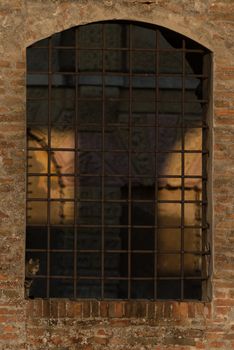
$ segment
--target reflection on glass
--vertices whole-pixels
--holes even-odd
[[[48,184],[48,180],[47,176],[28,176],[27,188],[28,192],[28,198],[47,198],[48,194],[48,188],[47,190]]]
[[[200,153],[189,153],[184,155],[185,161],[185,167],[184,171],[185,175],[194,176],[201,176],[202,174],[202,154]]]
[[[59,175],[62,174],[74,174],[74,158],[75,154],[72,150],[72,152],[66,151],[52,151],[51,154],[51,173]]]
[[[102,70],[102,51],[100,50],[83,50],[83,49],[79,51],[78,58],[78,68],[80,72],[101,72]]]
[[[158,222],[159,226],[165,227],[176,226],[180,226],[181,222],[181,204],[179,203],[158,203]]]
[[[182,67],[183,69],[182,61],[182,57],[183,57],[181,52],[161,52],[159,56],[159,73],[166,73],[170,74],[173,73],[177,74],[182,73]]]
[[[75,50],[67,49],[54,49],[52,53],[52,71],[55,72],[75,72],[76,68],[75,59]]]
[[[79,224],[84,225],[100,225],[101,223],[101,207],[100,203],[90,202],[81,202],[77,204],[78,208],[77,209],[78,215],[77,220]]]
[[[132,55],[132,72],[135,73],[150,73],[152,74],[156,72],[156,57],[155,52],[139,51],[134,51]]]
[[[172,277],[176,276],[179,277],[181,273],[181,258],[180,254],[158,254],[157,260],[158,264],[158,275],[161,277],[165,277],[169,276]]]
[[[40,174],[49,172],[48,171],[48,153],[45,151],[28,151],[28,173],[40,173]]]
[[[165,229],[160,228],[157,232],[158,244],[158,249],[162,252],[175,251],[179,251],[181,248],[181,231],[180,229],[172,228],[163,228]]]
[[[37,148],[41,149],[42,148],[47,148],[48,144],[48,131],[46,126],[32,126],[27,128],[27,137],[28,135],[27,141],[28,147]]]
[[[50,197],[54,199],[74,199],[74,177],[72,176],[51,176],[50,179]]]
[[[73,224],[74,220],[74,204],[73,202],[55,201],[54,201],[50,203],[50,222],[53,226],[54,225],[58,224],[65,225]]]
[[[71,125],[67,125],[62,126],[53,126],[51,132],[51,147],[54,148],[73,148],[75,147],[74,128],[73,129]]]
[[[36,202],[28,201],[27,206],[27,221],[30,226],[30,224],[34,224],[45,225],[47,222],[47,202]]]

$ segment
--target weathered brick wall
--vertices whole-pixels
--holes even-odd
[[[234,255],[233,251],[234,233],[234,180],[234,39],[234,4],[233,0],[61,0],[0,0],[0,188],[0,330],[0,349],[84,349],[88,350],[101,348],[114,349],[234,349]],[[25,49],[31,43],[72,26],[105,19],[129,19],[153,23],[164,26],[188,36],[212,50],[214,54],[214,69],[213,73],[214,89],[213,97],[214,107],[210,124],[213,129],[213,151],[210,170],[213,180],[212,187],[213,219],[212,229],[214,245],[213,298],[212,303],[130,302],[80,302],[65,300],[25,301],[23,295],[24,262],[25,211]]]

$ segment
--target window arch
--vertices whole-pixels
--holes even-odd
[[[210,56],[208,50],[190,39],[164,28],[135,22],[117,21],[94,23],[69,29],[34,44],[27,49],[27,118],[28,142],[26,262],[32,258],[40,260],[40,271],[33,278],[29,294],[38,297],[173,299],[204,299],[206,295],[210,255],[207,218],[206,164],[207,156],[207,113],[209,101]]]

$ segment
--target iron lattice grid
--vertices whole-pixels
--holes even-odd
[[[51,297],[51,284],[53,279],[62,281],[69,280],[73,287],[72,298],[83,297],[79,293],[79,282],[86,281],[92,282],[97,281],[100,285],[100,292],[94,296],[103,299],[107,298],[105,288],[109,281],[125,282],[124,295],[119,298],[124,299],[137,298],[132,293],[134,281],[144,282],[149,281],[152,294],[141,297],[153,299],[164,299],[163,294],[159,290],[161,281],[171,282],[166,286],[173,287],[173,283],[179,291],[174,299],[203,299],[206,286],[209,276],[208,269],[210,253],[207,236],[208,227],[207,218],[207,135],[208,131],[207,118],[207,110],[209,102],[209,96],[206,90],[209,85],[209,70],[205,69],[203,63],[194,74],[186,71],[186,61],[189,54],[194,54],[202,61],[209,54],[207,50],[176,33],[181,42],[181,47],[160,48],[160,36],[164,35],[165,30],[159,27],[142,26],[155,34],[155,48],[133,47],[133,31],[135,24],[126,22],[112,22],[122,27],[123,43],[122,47],[106,47],[106,38],[108,22],[98,23],[101,33],[101,47],[81,47],[79,41],[79,31],[87,26],[77,27],[71,32],[74,37],[74,45],[58,45],[53,36],[28,48],[28,53],[39,50],[46,52],[46,70],[36,70],[28,66],[28,92],[33,78],[38,86],[44,85],[42,77],[46,77],[46,87],[48,91],[46,97],[32,97],[28,94],[28,105],[31,101],[42,104],[46,100],[48,104],[48,114],[45,121],[38,120],[34,121],[28,119],[28,138],[32,137],[31,129],[46,126],[48,133],[48,141],[40,145],[39,149],[47,152],[47,173],[31,172],[28,166],[28,178],[46,176],[48,189],[46,198],[33,198],[28,192],[27,199],[27,229],[46,229],[46,247],[41,248],[26,246],[26,256],[36,255],[41,253],[46,255],[46,272],[36,276],[35,280],[45,282],[46,288],[42,296]],[[123,101],[128,104],[128,119],[126,125],[118,122],[112,123],[111,127],[118,128],[125,127],[128,133],[128,144],[126,149],[114,149],[115,154],[127,154],[128,164],[128,171],[118,174],[105,174],[105,156],[110,150],[106,148],[105,133],[107,128],[105,108],[107,100],[111,98],[106,95],[106,84],[108,77],[112,79],[119,78],[127,80],[128,97],[111,97],[112,100]],[[57,75],[68,77],[75,91],[75,111],[73,120],[71,121],[75,136],[75,143],[73,148],[61,147],[53,147],[51,137],[54,121],[52,116],[53,108],[53,92],[54,80]],[[154,78],[154,102],[155,108],[154,121],[146,124],[141,122],[136,126],[142,128],[150,128],[154,130],[154,150],[140,151],[132,147],[132,135],[134,130],[133,111],[133,95],[134,85],[137,78]],[[56,175],[51,168],[55,151],[62,152],[74,152],[74,171],[70,173],[60,173],[60,177],[66,176],[74,178],[74,197],[55,199],[51,197],[51,178]],[[175,102],[181,106],[181,116],[180,123],[176,125],[166,125],[160,124],[160,79],[173,78],[181,80],[180,88],[181,100]],[[101,139],[101,173],[79,173],[79,153],[84,152],[96,152],[93,148],[81,148],[78,139],[79,131],[86,127],[100,129]],[[154,198],[135,200],[133,196],[133,178],[146,178],[150,176],[138,174],[133,176],[132,171],[132,157],[141,154],[152,154],[154,158]],[[190,124],[186,118],[186,104],[195,102],[186,98],[186,83],[189,78],[200,79],[202,88],[202,92],[196,100],[202,107],[203,112],[200,125]],[[157,208],[160,203],[167,204],[179,204],[181,209],[180,224],[168,226],[162,226],[158,221]],[[51,224],[51,208],[53,202],[72,203],[74,214],[74,220],[71,226],[63,223]],[[179,129],[181,133],[181,149],[159,150],[159,133],[160,127],[167,128]],[[158,200],[159,180],[164,179],[181,179],[181,198],[174,200]],[[128,221],[123,225],[108,225],[105,220],[105,206],[108,203],[126,204]],[[101,102],[102,108],[101,121],[84,124],[79,117],[79,106],[82,101],[90,103],[95,100]],[[106,178],[127,178],[127,195],[125,199],[112,200],[105,197]],[[69,275],[52,274],[51,257],[55,252],[64,254],[68,253],[73,255],[73,273]],[[101,196],[97,199],[80,199],[78,191],[80,177],[83,179],[92,177],[100,179],[100,188]],[[135,202],[145,204],[149,203],[154,205],[154,223],[136,225],[132,224],[133,206]],[[158,244],[158,229],[180,229],[180,248],[162,251]],[[98,274],[92,275],[79,275],[78,262],[80,254],[100,254],[100,270]],[[73,229],[73,237],[74,243],[72,249],[58,248],[51,247],[51,230],[61,228]],[[180,255],[180,275],[168,275],[164,276],[158,272],[158,260],[160,255],[168,256],[172,254]],[[180,175],[168,174],[159,174],[159,163],[161,153],[179,155],[181,160],[181,171]],[[154,243],[151,249],[132,249],[132,233],[134,229],[154,229]],[[85,202],[99,205],[101,209],[100,222],[96,224],[79,223],[79,204]],[[83,229],[97,229],[100,233],[101,248],[96,249],[82,249],[78,247],[79,231]],[[153,255],[153,268],[150,274],[138,276],[132,273],[131,269],[133,262],[132,258],[134,254],[146,254]],[[105,263],[107,254],[124,254],[123,262],[127,265],[126,272],[123,276],[110,276],[106,274]],[[107,249],[105,243],[105,234],[108,229],[124,229],[127,233],[127,242],[124,247],[117,249]],[[90,53],[98,51],[101,57],[101,71],[83,71],[79,69],[79,57],[82,52]],[[74,54],[75,62],[72,71],[56,71],[53,62],[53,57],[55,49]],[[152,72],[133,72],[133,57],[139,53],[153,53],[155,66]],[[160,72],[160,58],[164,53],[171,54],[179,53],[181,60],[180,72],[167,73]],[[101,92],[100,96],[92,98],[81,96],[79,90],[83,79],[91,77],[97,79]],[[185,160],[186,154],[201,154],[202,160],[202,173],[198,175],[189,175],[185,173]],[[41,224],[30,222],[30,206],[31,202],[46,203],[47,216],[46,223]],[[123,71],[115,72],[106,70],[106,52],[121,52],[125,67]],[[200,149],[186,149],[185,145],[186,129],[200,128],[202,133],[202,145]],[[192,250],[185,247],[185,229],[199,229],[202,233],[201,240],[201,250]],[[202,186],[201,200],[187,200],[185,193],[187,179],[200,179]],[[185,223],[185,212],[187,204],[198,204],[201,208],[201,224],[191,226]],[[185,257],[187,253],[201,258],[202,269],[198,275],[186,274]],[[185,285],[189,281],[198,281],[200,292],[195,298],[192,293],[185,292]],[[38,151],[38,147],[28,146],[28,160],[31,152]],[[169,104],[176,101],[167,100]],[[66,121],[59,124],[67,125]],[[170,297],[165,296],[165,299],[173,299]]]

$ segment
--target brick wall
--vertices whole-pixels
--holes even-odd
[[[111,0],[0,0],[0,7],[0,187],[0,349],[67,349],[155,349],[234,349],[234,255],[233,251],[234,233],[234,196],[233,191],[234,155],[234,4],[232,0]],[[82,302],[66,300],[35,300],[25,301],[23,295],[24,263],[25,209],[25,49],[31,43],[72,26],[105,19],[129,19],[153,23],[164,26],[188,36],[209,48],[214,54],[214,70],[213,74],[214,88],[213,98],[214,104],[213,118],[210,122],[213,133],[213,152],[211,156],[210,176],[213,180],[210,195],[213,205],[210,212],[213,217],[212,229],[214,246],[213,298],[211,303],[133,302]]]

